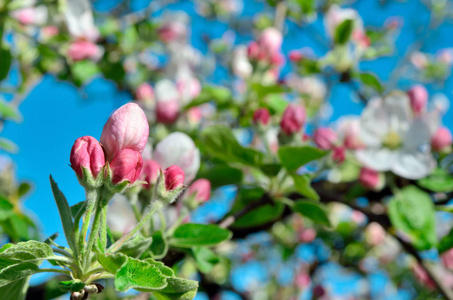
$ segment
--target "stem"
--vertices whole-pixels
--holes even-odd
[[[95,209],[99,201],[99,197],[101,193],[99,189],[87,189],[86,192],[86,211],[84,216],[83,219],[82,227],[78,238],[80,251],[83,257],[85,253],[85,241],[87,233],[93,212]]]
[[[60,273],[68,275],[72,274],[70,272],[70,271],[65,270],[61,269],[47,268],[43,268],[36,271],[40,273],[49,272],[56,273]]]
[[[138,200],[138,194],[136,193],[134,193],[130,195],[130,201],[135,217],[137,221],[138,222],[139,222],[141,218],[141,214],[137,206]]]
[[[148,211],[144,217],[141,220],[129,233],[125,235],[112,245],[108,251],[109,252],[113,253],[117,251],[121,246],[135,235],[144,225],[148,223],[156,211],[160,210],[163,206],[161,202],[156,199],[155,199],[153,200],[152,200]]]
[[[95,215],[91,229],[88,241],[86,250],[84,253],[83,260],[83,264],[84,268],[88,268],[88,265],[91,254],[91,250],[95,242],[99,235],[99,231],[101,220],[101,208],[99,204],[96,209]]]
[[[105,250],[107,245],[107,218],[108,202],[106,203],[101,203],[101,209],[100,213],[101,217],[100,226],[100,238],[101,250]]]
[[[159,211],[158,214],[159,214],[160,224],[160,229],[163,233],[165,231],[167,226],[165,217],[162,212],[163,211]]]
[[[276,12],[274,22],[274,27],[280,31],[281,32],[283,28],[284,23],[286,14],[286,6],[284,2],[285,1],[279,1],[277,5],[276,6]]]
[[[92,276],[85,281],[86,284],[90,284],[92,282],[96,280],[103,279],[109,279],[114,278],[114,275],[110,273],[104,272]]]

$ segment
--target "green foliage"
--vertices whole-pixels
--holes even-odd
[[[378,92],[379,93],[383,93],[384,91],[384,89],[380,81],[375,74],[368,72],[367,73],[363,72],[365,73],[360,73],[357,75],[360,81],[364,84],[372,88]]]
[[[136,289],[142,291],[162,290],[167,284],[166,276],[155,266],[146,262],[131,258],[127,258],[126,262],[116,271],[114,280],[115,286],[118,291],[124,292],[132,289]]]
[[[8,120],[12,120],[17,122],[22,120],[22,117],[20,113],[17,109],[17,108],[1,98],[0,99],[0,114],[3,119]]]
[[[293,174],[292,177],[294,181],[294,185],[297,191],[302,195],[311,199],[315,200],[319,200],[319,196],[315,190],[311,187],[310,182],[310,175],[306,174],[302,175]]]
[[[4,221],[8,219],[12,216],[14,212],[13,209],[14,206],[6,199],[0,196],[0,221]]]
[[[290,172],[294,172],[302,166],[314,160],[321,158],[329,152],[313,147],[309,146],[303,146],[299,147],[293,146],[281,146],[278,151],[278,155],[282,164],[282,166]]]
[[[224,87],[214,86],[208,86],[203,87],[201,92],[199,96],[191,101],[185,108],[185,110],[194,107],[198,106],[205,103],[213,101],[215,103],[219,106],[227,106],[232,100],[232,96],[230,90]]]
[[[12,62],[12,56],[10,50],[5,46],[1,46],[0,44],[0,81],[4,80],[8,75]]]
[[[24,278],[17,280],[14,281],[8,284],[4,285],[0,287],[0,295],[6,295],[8,296],[8,300],[25,300],[26,298],[27,291],[29,286],[29,277],[24,277]]]
[[[269,222],[277,220],[282,214],[284,210],[284,205],[281,203],[268,203],[252,210],[244,215],[234,222],[232,226],[234,228],[242,228],[253,227],[265,224]]]
[[[316,203],[311,201],[300,200],[295,203],[292,207],[293,211],[297,212],[306,217],[321,225],[331,226],[331,224],[327,214],[324,207],[320,203]]]
[[[453,191],[453,177],[446,171],[438,167],[434,172],[426,177],[421,179],[417,181],[418,185],[426,189],[430,190],[434,192],[444,192],[444,193]]]
[[[243,179],[243,173],[240,169],[221,164],[216,164],[212,166],[208,166],[204,165],[197,174],[197,178],[209,178],[212,187],[216,187],[228,185],[233,184],[240,184]]]
[[[451,249],[452,247],[453,249],[453,229],[451,229],[449,233],[441,239],[439,243],[438,248],[439,253],[442,253]]]
[[[171,245],[178,247],[189,248],[193,247],[208,246],[213,246],[231,238],[232,234],[229,230],[221,228],[215,225],[195,224],[183,224],[178,227],[175,231],[170,241]]]
[[[407,186],[397,193],[392,199],[389,204],[389,216],[393,226],[410,237],[414,245],[420,250],[426,250],[431,248],[437,246],[435,209],[431,199],[428,194],[414,186]]]
[[[354,21],[350,19],[345,19],[341,24],[337,26],[334,37],[335,43],[342,45],[346,44],[349,40],[353,31],[354,27]]]
[[[150,247],[151,254],[153,258],[159,259],[164,257],[166,254],[168,250],[168,243],[162,232],[163,231],[157,231],[153,233],[152,238],[152,243]]]

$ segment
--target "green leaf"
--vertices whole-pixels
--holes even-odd
[[[278,155],[282,164],[284,168],[291,172],[297,171],[300,167],[314,160],[321,158],[329,152],[314,147],[308,146],[297,147],[293,146],[281,146],[278,151]]]
[[[75,239],[74,228],[72,220],[71,210],[67,201],[63,193],[59,190],[58,186],[50,175],[51,188],[59,211],[60,217],[62,223],[65,236],[69,246],[76,256],[78,252],[77,249]]]
[[[164,258],[168,250],[168,244],[166,240],[161,231],[157,231],[153,233],[152,238],[152,243],[150,247],[151,254],[153,258],[159,259]]]
[[[262,98],[270,94],[278,94],[286,92],[288,90],[282,85],[275,84],[273,85],[265,85],[258,83],[252,83],[252,88],[255,92],[256,93],[258,98]]]
[[[146,291],[161,290],[167,286],[167,277],[155,266],[145,261],[141,261],[133,258],[128,258],[126,262],[118,269],[115,275],[114,282],[116,289],[121,292],[125,292],[131,289],[135,289],[141,291]]]
[[[141,235],[136,235],[135,237],[124,244],[121,247],[118,251],[128,256],[138,258],[144,253],[148,250],[152,243],[152,237],[144,237]]]
[[[201,92],[198,97],[192,100],[184,109],[186,110],[190,108],[198,106],[208,102],[214,101],[218,106],[223,106],[231,102],[232,97],[231,92],[228,88],[217,86],[204,86]]]
[[[202,247],[200,248],[193,248],[192,251],[193,254],[198,268],[201,272],[206,273],[210,272],[215,265],[220,262],[220,258],[211,250],[208,248]]]
[[[75,84],[78,86],[80,86],[92,79],[95,75],[99,73],[99,70],[95,62],[88,60],[84,60],[76,62],[71,66],[71,72],[74,78]]]
[[[275,94],[271,94],[264,98],[262,98],[261,105],[269,109],[271,113],[282,114],[285,110],[289,103],[282,95]]]
[[[115,274],[120,267],[124,265],[127,260],[127,256],[121,253],[110,254],[106,254],[98,253],[97,255],[98,261],[105,270],[110,273]]]
[[[229,230],[221,228],[215,225],[195,224],[183,224],[178,227],[175,231],[170,241],[173,246],[185,248],[189,248],[199,246],[213,246],[231,238],[232,234]]]
[[[297,191],[302,195],[311,199],[315,200],[319,200],[319,196],[315,190],[311,187],[310,182],[310,175],[306,174],[301,175],[293,174],[292,173],[292,177],[294,181],[294,185]]]
[[[434,192],[444,192],[444,193],[453,191],[453,177],[448,174],[448,172],[438,167],[433,173],[417,182],[420,186],[426,189],[430,190]]]
[[[203,167],[197,174],[197,178],[208,178],[213,188],[226,185],[235,184],[241,184],[243,177],[243,172],[239,169],[231,167],[227,165],[221,165],[217,164],[211,167]]]
[[[27,182],[21,182],[18,189],[17,193],[19,198],[21,198],[27,194],[30,190],[31,188],[31,184]]]
[[[0,221],[4,221],[12,216],[14,212],[13,210],[14,206],[6,199],[0,196]]]
[[[8,75],[11,66],[12,60],[12,56],[9,49],[8,49],[4,46],[2,47],[0,47],[0,81],[4,80]]]
[[[334,37],[335,43],[336,43],[341,45],[346,44],[349,40],[353,31],[354,25],[354,21],[350,19],[346,19],[348,20],[344,20],[341,24],[337,26],[335,33],[335,39]]]
[[[155,266],[166,276],[171,277],[175,277],[175,275],[174,271],[170,268],[164,265],[165,264],[159,261],[156,261],[150,258],[143,260]]]
[[[59,286],[61,290],[68,292],[77,292],[82,290],[86,285],[87,284],[79,280],[70,280],[68,281],[63,281],[59,282]]]
[[[3,119],[8,119],[12,120],[17,121],[17,122],[22,120],[22,117],[17,108],[1,98],[0,99],[0,114]]]
[[[366,73],[361,73],[358,75],[361,82],[370,87],[374,89],[379,93],[383,93],[384,91],[384,89],[381,84],[380,81],[375,74],[373,74],[368,72]]]
[[[15,143],[8,139],[4,138],[0,138],[0,149],[2,149],[8,152],[13,153],[17,153],[18,151],[18,147]]]
[[[449,233],[440,240],[438,247],[439,254],[440,254],[453,248],[453,228],[452,228]]]
[[[213,156],[226,162],[235,162],[251,166],[259,166],[265,154],[253,149],[244,147],[239,144],[230,128],[219,125],[215,125],[206,128],[202,133],[201,138],[208,153]]]
[[[260,167],[264,174],[265,174],[270,177],[273,177],[277,175],[280,171],[282,167],[280,164],[274,163],[270,163],[272,164],[264,164],[260,166]]]
[[[180,294],[195,290],[195,292],[198,288],[198,282],[195,281],[182,278],[178,278],[174,277],[176,278],[167,278],[167,286],[159,292],[170,294]],[[178,298],[173,298],[176,299],[181,299],[179,295]]]
[[[319,203],[317,203],[310,201],[300,200],[302,201],[298,201],[292,206],[293,211],[297,212],[319,224],[325,225],[327,226],[331,226],[331,223],[325,210],[323,206]]]
[[[27,291],[29,286],[29,277],[24,277],[23,279],[17,280],[5,285],[0,287],[0,295],[7,295],[7,299],[10,300],[25,300],[26,298]]]
[[[426,250],[436,246],[437,245],[435,208],[429,195],[423,191],[414,186],[407,186],[394,196],[391,200],[388,207],[390,220],[394,227],[408,235],[411,239],[415,247],[421,250]]]
[[[39,266],[44,259],[51,259],[55,257],[50,246],[44,243],[31,240],[33,241],[23,242],[13,245],[11,244],[7,244],[0,249],[0,286],[4,286],[16,280],[22,279],[34,274],[39,271]]]
[[[284,210],[284,205],[280,203],[270,203],[261,206],[247,213],[234,222],[232,226],[234,228],[238,228],[253,227],[262,225],[275,220],[279,218],[282,214]]]

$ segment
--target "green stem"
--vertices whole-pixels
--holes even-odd
[[[137,221],[138,222],[139,222],[141,218],[141,214],[137,206],[138,200],[138,194],[136,193],[134,193],[130,195],[130,201],[135,217]]]
[[[158,214],[159,214],[160,224],[160,230],[163,232],[165,232],[167,226],[165,217],[162,211],[159,211]]]
[[[163,206],[163,205],[160,200],[159,202],[157,199],[153,199],[147,212],[143,218],[141,220],[129,233],[125,235],[112,245],[108,251],[112,253],[116,251],[126,242],[130,239],[139,231],[140,231],[143,226],[148,223],[156,211],[160,210]]]
[[[56,273],[60,273],[68,275],[72,274],[70,272],[70,271],[65,270],[61,269],[47,268],[43,268],[36,271],[40,273],[49,272]]]
[[[85,241],[88,230],[92,215],[96,207],[100,197],[99,197],[101,193],[99,189],[86,189],[86,211],[84,216],[83,219],[82,227],[80,232],[78,238],[79,249],[82,249],[78,251],[82,253],[82,257],[84,255],[85,243]]]
[[[106,203],[101,203],[101,210],[100,214],[101,216],[100,235],[101,250],[105,250],[107,245],[107,218],[108,202]]]

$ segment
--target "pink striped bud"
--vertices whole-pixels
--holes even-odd
[[[305,123],[306,117],[305,107],[295,104],[289,104],[284,112],[280,125],[282,132],[289,136],[296,133],[300,131]]]
[[[449,129],[445,127],[441,127],[439,128],[438,128],[434,135],[431,139],[431,147],[433,151],[438,152],[442,152],[449,151],[452,143],[452,135]]]
[[[378,190],[382,189],[385,183],[384,178],[382,174],[372,169],[364,167],[362,167],[360,171],[359,178],[359,182],[366,188],[373,190]]]
[[[137,99],[143,101],[147,102],[148,101],[152,101],[154,98],[154,91],[151,85],[147,83],[143,83],[139,85],[136,91],[136,95]]]
[[[261,125],[265,126],[269,123],[270,119],[270,114],[267,108],[259,108],[254,112],[253,117],[253,121],[255,125]]]
[[[258,40],[258,44],[262,52],[263,51],[264,52],[269,56],[279,51],[282,45],[283,39],[281,32],[275,28],[271,27],[266,29],[261,33],[261,34]]]
[[[290,61],[295,63],[300,62],[303,58],[303,54],[299,51],[295,50],[291,50],[293,51],[290,51],[288,56]]]
[[[211,189],[211,184],[209,180],[202,178],[200,178],[192,183],[189,188],[187,192],[188,197],[193,196],[195,201],[199,203],[208,201],[210,199]]]
[[[346,157],[346,151],[345,147],[341,147],[333,147],[332,150],[332,160],[337,163],[340,164],[341,164],[345,161]]]
[[[69,46],[67,54],[74,61],[78,61],[86,59],[96,59],[100,58],[101,54],[101,52],[99,48],[96,44],[89,41],[83,40],[79,40],[74,42]]]
[[[408,95],[410,99],[410,103],[413,111],[415,115],[419,115],[424,111],[425,111],[428,99],[428,93],[425,87],[421,85],[417,84],[418,85],[414,85],[408,92]]]
[[[113,113],[104,126],[101,136],[100,141],[106,152],[107,160],[111,161],[122,149],[130,149],[141,153],[145,147],[148,139],[149,131],[149,127],[147,119],[142,109],[136,103],[129,103],[122,106]]]
[[[259,46],[257,42],[254,41],[250,43],[247,48],[247,57],[252,60],[257,60],[260,54],[260,50]]]
[[[70,159],[71,166],[79,177],[83,179],[83,174],[82,167],[83,167],[90,171],[94,178],[96,178],[102,168],[105,164],[105,159],[103,150],[99,142],[94,138],[90,136],[85,136],[77,139],[74,144],[71,150]]]
[[[184,171],[179,167],[175,165],[169,167],[164,171],[165,181],[165,187],[167,191],[170,191],[183,187],[185,178]]]
[[[158,176],[159,176],[160,166],[156,161],[152,160],[144,160],[143,165],[141,178],[148,183],[144,184],[145,189],[150,189],[152,185],[156,183]]]
[[[156,107],[156,116],[157,122],[159,122],[165,124],[171,124],[175,122],[178,118],[179,117],[180,105],[178,101],[176,100],[170,100],[172,101],[161,102],[157,102]]]
[[[316,129],[313,135],[313,140],[315,143],[320,149],[327,150],[331,149],[333,147],[337,140],[337,136],[334,130],[330,128],[319,128],[317,129]]]
[[[124,149],[119,152],[110,163],[110,167],[112,174],[112,181],[115,185],[128,179],[129,183],[133,183],[137,180],[141,173],[143,165],[143,161],[142,157],[140,153],[134,150],[128,149]]]

